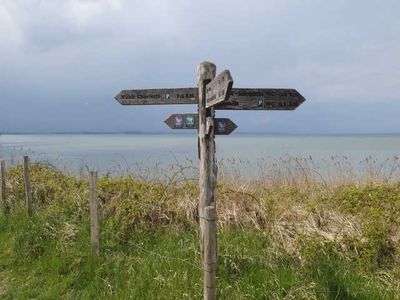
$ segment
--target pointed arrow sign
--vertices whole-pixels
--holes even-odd
[[[171,88],[169,89],[152,89],[130,90],[124,90],[119,93],[115,98],[120,104],[125,105],[151,105],[174,104],[198,104],[197,88]]]
[[[190,113],[179,113],[181,114],[176,113],[169,116],[165,121],[168,126],[173,129],[198,129],[198,114]],[[215,135],[228,135],[232,133],[237,127],[237,125],[227,118],[215,118]]]
[[[228,118],[215,118],[215,134],[218,135],[230,135],[237,127],[237,125],[232,121]]]
[[[304,97],[294,89],[287,89],[257,88],[253,89],[249,88],[232,88],[229,99],[213,107],[217,110],[294,110],[305,101]],[[132,90],[122,90],[115,98],[121,105],[157,105],[180,104],[198,104],[198,93],[197,88],[174,88],[170,89],[154,89]]]
[[[231,94],[228,100],[220,104],[215,106],[215,109],[220,110],[294,110],[306,100],[296,89],[273,89],[253,88],[255,89],[247,88],[236,88],[231,90]]]
[[[225,70],[216,77],[209,83],[206,86],[206,107],[208,108],[225,101],[228,100],[230,95],[233,84],[233,80],[229,70]]]
[[[198,114],[190,113],[183,113],[181,114],[173,114],[171,115],[164,121],[170,128],[175,129],[198,129]]]

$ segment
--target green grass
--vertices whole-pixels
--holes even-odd
[[[89,239],[87,226],[78,234],[77,239],[72,245],[63,251],[58,250],[54,240],[48,239],[41,250],[30,251],[28,244],[20,244],[18,232],[25,231],[34,234],[37,229],[31,226],[32,222],[18,215],[18,226],[11,228],[5,224],[13,220],[1,218],[1,259],[2,297],[6,299],[27,299],[31,298],[52,299],[61,297],[65,299],[92,299],[97,298],[120,299],[200,299],[202,291],[200,261],[197,231],[192,229],[167,231],[163,230],[137,234],[133,232],[130,239],[122,242],[111,239],[103,241],[100,258],[95,259],[90,256]],[[218,292],[221,298],[228,299],[307,299],[311,298],[328,299],[393,299],[395,294],[380,287],[373,277],[365,278],[365,274],[354,264],[343,260],[330,245],[313,245],[314,249],[305,249],[304,253],[308,256],[303,259],[289,256],[271,244],[265,234],[250,230],[245,231],[233,229],[219,232],[219,265]]]
[[[20,167],[10,169],[7,174],[8,200],[12,208],[10,215],[0,215],[0,299],[202,299],[202,275],[196,209],[197,184],[187,183],[179,185],[140,181],[130,178],[100,178],[99,183],[99,195],[102,203],[101,250],[98,259],[90,255],[87,182],[41,165],[34,165],[31,173],[34,190],[35,212],[30,219],[25,211]],[[219,187],[218,274],[218,294],[220,299],[396,299],[400,293],[400,265],[398,259],[399,243],[397,238],[399,231],[400,186],[395,184],[383,184],[340,186],[328,192],[322,191],[316,183],[311,188],[315,193],[295,185],[252,187],[245,191],[222,183]]]

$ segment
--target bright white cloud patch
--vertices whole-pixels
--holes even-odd
[[[7,26],[12,26],[12,30],[6,30],[6,36],[10,39],[18,39],[23,42],[29,52],[31,46],[33,50],[51,48],[58,45],[73,42],[83,37],[89,39],[99,34],[108,27],[106,21],[112,17],[112,15],[121,9],[121,3],[117,0],[44,0],[38,1],[6,0],[0,3],[0,30]]]
[[[1,51],[8,51],[6,50],[19,45],[22,41],[23,37],[23,33],[19,23],[16,17],[15,12],[16,8],[15,5],[0,5],[0,47]]]
[[[100,17],[106,13],[111,9],[120,9],[121,5],[120,1],[104,0],[94,0],[90,1],[86,0],[72,0],[67,2],[66,9],[66,16],[70,19],[72,24],[78,27],[84,27],[96,18]]]

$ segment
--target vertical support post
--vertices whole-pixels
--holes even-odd
[[[203,259],[204,281],[204,299],[216,299],[216,286],[217,264],[217,216],[215,206],[206,206],[205,209],[203,218],[205,222],[204,233],[204,250]]]
[[[4,209],[4,213],[7,214],[9,213],[9,208],[8,204],[6,200],[6,169],[5,162],[4,160],[0,160],[0,167],[1,185],[0,191],[1,195],[1,199],[0,199]]]
[[[89,200],[90,222],[91,249],[92,254],[98,256],[99,254],[99,203],[97,191],[97,172],[93,171],[90,171],[89,176]]]
[[[28,214],[30,216],[32,216],[33,210],[32,201],[31,184],[29,174],[30,165],[30,161],[28,156],[24,156],[23,159],[23,170],[24,180],[25,190],[26,202]]]
[[[217,170],[215,162],[214,108],[206,108],[206,86],[216,75],[216,66],[209,62],[202,62],[197,69],[197,75],[199,102],[198,108],[199,124],[199,152],[200,156],[199,175],[199,187],[200,191],[199,200],[199,214],[200,232],[204,275],[204,300],[212,300],[216,299],[216,278],[217,264],[216,221],[215,202],[216,174]]]

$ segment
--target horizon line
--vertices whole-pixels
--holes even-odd
[[[167,132],[155,131],[151,132],[135,131],[56,131],[52,132],[40,131],[24,132],[0,132],[0,136],[3,135],[50,135],[54,134],[65,135],[71,134],[76,135],[86,135],[117,134],[125,134],[152,135],[156,134],[165,135],[189,135],[189,132]],[[358,132],[353,132],[345,133],[341,132],[331,133],[333,132],[319,133],[305,132],[301,133],[289,132],[235,132],[234,135],[277,135],[306,136],[304,135],[313,136],[342,136],[349,135],[347,136],[362,135],[400,135],[400,132],[366,132],[362,133]],[[196,134],[196,131],[192,132]]]

